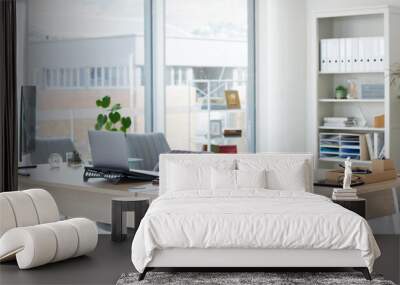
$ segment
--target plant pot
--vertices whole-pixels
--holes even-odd
[[[340,90],[342,89],[338,90],[335,91],[336,99],[346,99],[347,97],[347,91],[345,90]]]

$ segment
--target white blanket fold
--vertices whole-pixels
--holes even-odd
[[[199,196],[197,191],[188,191],[165,194],[154,201],[143,219],[134,238],[132,246],[132,261],[137,270],[141,273],[152,258],[155,249],[175,248],[248,248],[299,249],[356,249],[360,251],[367,267],[372,271],[374,260],[379,257],[380,252],[367,222],[360,216],[339,206],[325,197],[304,192],[292,191],[275,191],[250,189],[222,194],[216,198],[215,194],[209,196],[205,195]]]

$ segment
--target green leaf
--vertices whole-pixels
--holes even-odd
[[[123,117],[121,120],[122,127],[125,127],[123,128],[128,129],[131,125],[132,121],[131,123],[131,118],[129,117]]]
[[[111,102],[111,98],[108,96],[104,96],[102,99],[102,106],[103,108],[107,108],[109,107]]]
[[[121,104],[118,103],[118,104],[113,105],[111,109],[111,112],[114,112],[118,110],[122,109]]]
[[[102,125],[100,125],[97,123],[96,122],[95,129],[96,130],[101,130],[102,129]]]
[[[105,129],[110,131],[112,128],[112,123],[109,121],[108,120],[105,124]]]
[[[98,107],[102,107],[103,103],[101,99],[97,99],[99,100],[96,100],[96,106]]]
[[[101,128],[107,121],[107,115],[101,114],[100,113],[97,117],[97,125],[98,123]]]
[[[111,131],[115,132],[119,130],[117,128],[113,128],[112,127]]]
[[[109,115],[109,117],[110,121],[114,124],[118,122],[121,118],[121,116],[119,112],[111,112]]]

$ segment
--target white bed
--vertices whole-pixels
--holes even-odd
[[[189,155],[183,154],[175,155],[170,154],[160,156],[160,197],[153,202],[141,223],[135,236],[132,246],[132,261],[137,270],[142,273],[141,279],[149,269],[157,267],[312,267],[351,267],[364,269],[363,273],[368,278],[374,262],[380,253],[367,222],[356,214],[345,209],[326,198],[312,193],[312,156],[307,154]]]

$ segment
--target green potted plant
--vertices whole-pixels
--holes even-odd
[[[123,117],[119,111],[122,109],[121,104],[118,103],[111,106],[111,98],[108,96],[104,96],[103,98],[96,100],[96,106],[100,108],[103,111],[97,117],[95,128],[96,130],[100,130],[104,129],[110,131],[121,131],[125,133],[128,130],[132,123],[130,116]]]
[[[335,92],[336,99],[346,99],[347,97],[347,88],[343,87],[345,86],[340,85],[336,87]]]

